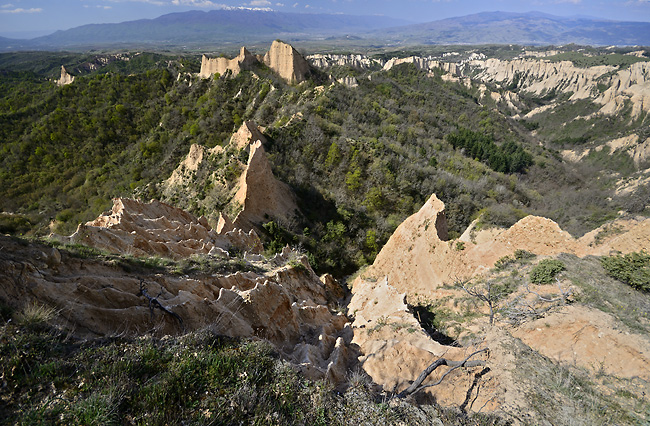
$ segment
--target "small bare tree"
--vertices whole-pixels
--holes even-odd
[[[491,279],[478,281],[473,283],[469,280],[465,281],[457,282],[457,286],[463,289],[468,295],[485,303],[489,309],[489,324],[493,326],[496,313],[500,303],[504,297],[511,293],[510,287],[506,284],[500,283],[493,279]]]

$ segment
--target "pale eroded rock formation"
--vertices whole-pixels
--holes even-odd
[[[305,260],[288,250],[263,266],[272,268],[266,272],[240,272],[224,275],[173,276],[144,271],[127,273],[119,264],[91,259],[81,259],[70,256],[66,251],[37,244],[22,244],[0,235],[0,267],[4,272],[0,276],[0,300],[17,309],[34,302],[56,309],[58,323],[78,336],[93,337],[120,335],[135,336],[145,333],[163,335],[207,328],[222,335],[266,339],[275,345],[279,352],[299,367],[311,378],[325,378],[335,383],[343,382],[353,353],[349,348],[352,332],[345,316],[330,312],[325,286],[313,272]],[[141,293],[140,282],[148,293],[182,320],[158,310],[151,312],[147,298]],[[293,258],[301,265],[298,269],[286,262]]]
[[[238,56],[232,59],[222,58],[209,58],[203,54],[201,68],[199,75],[202,78],[208,78],[216,73],[222,74],[229,70],[234,76],[245,70],[250,70],[261,61],[274,71],[289,84],[294,84],[305,81],[310,72],[310,66],[303,56],[290,45],[286,43],[277,40],[272,43],[269,51],[263,56],[254,56],[244,47],[242,47]]]
[[[267,143],[266,139],[262,133],[261,129],[252,121],[245,121],[242,125],[237,132],[233,134],[230,140],[230,144],[234,146],[239,149],[247,148],[253,143],[260,140],[263,145]]]
[[[623,70],[613,66],[597,66],[586,68],[576,67],[571,61],[551,62],[546,60],[528,59],[518,59],[507,61],[492,58],[482,61],[471,61],[471,69],[478,70],[474,78],[481,81],[499,84],[503,86],[516,85],[517,89],[540,96],[553,91],[557,93],[571,93],[569,100],[592,99],[601,106],[600,113],[610,115],[618,113],[628,99],[632,104],[632,117],[636,118],[643,112],[650,111],[650,62],[637,62]],[[601,94],[599,84],[608,87]]]
[[[274,177],[260,139],[250,145],[249,157],[247,166],[239,179],[239,188],[234,197],[234,201],[242,206],[242,210],[238,215],[234,222],[236,226],[246,229],[251,228],[255,225],[275,218],[289,219],[294,217],[298,210],[294,194],[288,186]]]
[[[247,233],[239,229],[233,229],[220,233],[214,231],[203,217],[198,219],[189,213],[155,200],[149,203],[145,203],[125,198],[115,198],[112,210],[85,224],[80,224],[76,232],[70,236],[68,240],[111,252],[141,256],[159,256],[175,259],[185,258],[195,254],[210,254],[228,258],[228,249],[233,248],[245,252],[260,253],[263,249],[262,244],[253,230]]]
[[[358,54],[339,55],[335,54],[314,54],[306,57],[306,59],[318,68],[325,68],[333,66],[348,66],[363,69],[368,69],[377,66],[383,67],[385,62],[383,60],[370,58],[366,56]]]
[[[355,88],[359,86],[358,80],[354,77],[352,76],[348,76],[338,79],[337,81],[345,86],[349,88]]]
[[[60,79],[56,80],[56,84],[59,86],[62,86],[70,84],[73,82],[75,77],[69,74],[66,70],[64,66],[61,66],[61,72]]]
[[[528,215],[509,228],[489,231],[491,237],[482,243],[465,243],[463,249],[458,248],[457,241],[446,241],[446,222],[444,216],[444,204],[433,194],[419,212],[408,218],[400,225],[380,252],[369,270],[369,274],[379,277],[388,276],[391,284],[399,291],[411,294],[430,295],[441,285],[473,277],[492,268],[497,260],[506,255],[512,255],[517,248],[545,256],[556,255],[560,253],[571,253],[579,256],[608,254],[612,251],[637,251],[648,247],[650,240],[650,219],[630,219],[617,222],[622,231],[601,240],[596,244],[594,240],[602,229],[597,229],[577,240],[550,219]],[[477,235],[476,240],[482,239]]]
[[[417,69],[431,71],[435,69],[440,69],[449,74],[456,76],[460,74],[457,64],[449,62],[444,62],[432,59],[414,56],[404,58],[393,58],[389,60],[384,64],[383,68],[384,72],[391,69],[395,66],[403,64],[411,64],[415,65]]]
[[[229,205],[236,215],[233,226],[247,231],[271,220],[287,221],[294,217],[298,209],[295,196],[289,187],[275,178],[263,147],[266,140],[259,127],[253,121],[246,121],[231,138],[229,143],[225,148],[218,146],[210,150],[196,144],[192,145],[187,156],[163,184],[163,193],[167,200],[172,199],[180,194],[196,196],[198,188],[206,186],[208,182],[215,182],[229,192]],[[232,155],[229,161],[237,164],[242,170],[235,182],[224,182],[223,170],[212,170],[210,161],[205,161],[213,155]],[[249,153],[247,164],[240,164],[237,153],[241,150],[245,150]],[[211,205],[201,205],[207,210],[212,209]],[[215,220],[218,212],[214,211],[211,217]]]
[[[305,80],[310,71],[309,63],[305,60],[303,56],[290,45],[276,39],[272,44],[269,51],[265,54],[263,62],[278,74],[282,78],[286,81],[291,84],[299,83]]]
[[[245,47],[242,47],[238,56],[232,59],[222,57],[214,58],[209,58],[204,55],[202,57],[201,69],[199,75],[202,78],[208,78],[217,73],[219,74],[223,74],[227,71],[231,72],[233,76],[237,75],[243,70],[250,70],[258,62],[255,56],[250,53]]]
[[[465,245],[458,245],[459,240],[446,241],[446,225],[443,203],[433,194],[419,212],[410,217],[399,226],[377,257],[373,265],[362,273],[353,283],[349,312],[353,319],[354,341],[361,350],[360,365],[375,381],[386,389],[402,391],[431,363],[440,357],[452,360],[461,360],[477,349],[489,347],[489,353],[480,355],[489,371],[486,376],[482,366],[457,370],[438,385],[426,390],[442,405],[465,406],[468,410],[499,411],[521,414],[531,409],[526,395],[532,384],[522,381],[512,349],[525,350],[514,338],[519,338],[530,348],[556,360],[595,370],[602,367],[605,373],[617,376],[650,380],[650,342],[646,337],[625,331],[623,324],[610,315],[584,307],[568,306],[542,319],[524,323],[510,330],[498,326],[480,330],[481,337],[475,337],[468,347],[449,347],[434,341],[423,331],[406,302],[460,300],[466,295],[461,290],[442,286],[481,275],[489,270],[498,259],[522,248],[542,256],[570,252],[579,256],[608,254],[612,251],[630,252],[647,248],[650,241],[650,219],[628,219],[615,222],[617,232],[598,233],[604,229],[596,230],[579,239],[574,238],[549,219],[531,216],[524,218],[508,229],[473,232],[470,228],[461,239]],[[437,371],[423,383],[429,384],[439,380],[448,369]],[[639,385],[640,390],[646,389],[647,381]]]

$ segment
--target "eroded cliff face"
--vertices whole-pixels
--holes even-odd
[[[33,302],[56,308],[58,324],[79,337],[95,337],[119,335],[135,336],[145,333],[164,335],[208,328],[219,334],[236,337],[250,337],[266,339],[275,345],[278,351],[304,371],[307,376],[316,379],[328,379],[334,383],[345,381],[348,364],[355,360],[348,348],[352,333],[346,317],[332,312],[327,306],[336,300],[329,299],[325,284],[316,276],[303,258],[288,250],[272,259],[261,261],[246,261],[252,271],[229,274],[210,274],[174,275],[123,267],[118,260],[107,261],[72,257],[67,251],[38,244],[22,244],[0,235],[0,266],[4,272],[0,277],[0,299],[17,310]],[[145,293],[155,299],[173,315],[158,309],[152,311]]]
[[[643,112],[650,111],[650,62],[637,62],[624,69],[612,66],[597,66],[586,68],[577,67],[570,61],[553,62],[537,59],[518,59],[507,61],[492,58],[468,63],[476,72],[473,78],[483,82],[496,83],[503,87],[514,86],[519,90],[539,96],[552,92],[571,94],[569,100],[591,99],[602,106],[599,112],[606,115],[617,114],[628,100],[632,103],[632,117],[637,118]],[[608,87],[602,92],[598,87]]]
[[[306,57],[307,60],[317,67],[324,68],[334,66],[347,66],[364,69],[367,69],[375,67],[383,67],[385,61],[380,59],[369,58],[363,55],[357,54],[342,55],[332,54],[314,54]]]
[[[239,179],[239,189],[234,197],[234,202],[242,206],[242,210],[237,216],[234,222],[236,226],[250,228],[271,218],[281,218],[287,220],[295,216],[298,211],[295,196],[288,186],[274,177],[263,147],[259,139],[251,145],[247,167]]]
[[[201,69],[199,75],[202,78],[208,78],[217,73],[223,75],[226,71],[230,71],[234,77],[243,70],[250,70],[258,62],[255,56],[250,53],[245,47],[242,47],[238,56],[232,59],[228,59],[223,57],[213,58],[209,58],[204,55],[202,57]]]
[[[422,57],[412,56],[405,58],[393,58],[389,60],[384,64],[383,69],[385,71],[389,70],[398,65],[405,64],[411,64],[415,65],[417,69],[431,71],[435,69],[440,69],[454,76],[459,76],[459,69],[457,64],[449,62],[444,62]]]
[[[434,296],[437,289],[443,285],[474,277],[489,270],[499,258],[513,255],[516,250],[521,249],[543,256],[551,256],[563,253],[570,253],[582,257],[589,255],[605,255],[613,251],[627,252],[645,249],[650,241],[650,220],[644,218],[619,220],[614,226],[621,231],[596,240],[595,236],[601,234],[602,228],[596,229],[577,240],[550,219],[531,215],[522,219],[509,228],[474,232],[469,231],[457,241],[446,241],[446,223],[444,217],[444,205],[434,194],[417,213],[407,219],[399,226],[378,255],[367,273],[377,277],[388,276],[391,284],[400,292],[425,296]]]
[[[189,196],[215,220],[220,212],[213,210],[216,203],[226,204],[224,214],[234,217],[234,226],[247,231],[257,228],[263,223],[273,220],[290,221],[299,213],[295,196],[289,187],[275,178],[263,147],[266,139],[257,125],[251,121],[246,121],[231,138],[229,144],[224,147],[218,146],[209,150],[197,144],[192,145],[187,156],[167,180],[163,184],[163,193],[167,201]],[[211,187],[220,195],[221,199],[215,200],[209,196],[196,201],[200,188]],[[247,153],[248,161],[244,164],[240,159]],[[232,177],[228,170],[240,171]]]
[[[305,81],[310,71],[309,64],[300,53],[295,50],[292,46],[276,39],[272,44],[269,51],[264,56],[263,62],[273,70],[286,81],[291,84],[299,83]]]
[[[203,54],[201,68],[199,75],[202,78],[208,78],[216,73],[223,74],[229,70],[234,76],[244,70],[251,70],[261,61],[274,71],[289,84],[295,84],[305,81],[310,72],[310,66],[303,56],[290,45],[286,43],[277,40],[272,43],[269,51],[263,56],[257,57],[253,55],[244,47],[242,47],[238,56],[232,59],[222,58],[208,58]]]
[[[260,253],[263,249],[261,242],[253,230],[246,232],[236,228],[224,230],[220,233],[212,229],[204,217],[197,218],[189,213],[155,200],[148,203],[126,198],[115,198],[112,210],[85,224],[80,224],[76,232],[64,240],[82,244],[116,253],[140,256],[161,256],[173,259],[183,259],[195,254],[207,254],[228,258],[228,249],[235,249],[243,252]]]

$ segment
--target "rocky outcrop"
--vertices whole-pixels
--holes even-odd
[[[267,140],[262,133],[261,129],[252,121],[245,121],[242,125],[237,132],[233,134],[230,140],[230,144],[238,149],[242,149],[246,148],[248,150],[249,145],[257,141],[261,141],[263,145],[267,143]]]
[[[211,220],[219,221],[218,230],[220,226],[228,227],[233,226],[247,231],[258,227],[261,223],[273,220],[289,221],[293,219],[298,209],[294,195],[288,186],[275,178],[263,147],[267,140],[258,126],[253,121],[246,121],[232,136],[228,145],[224,147],[218,146],[209,150],[197,144],[192,145],[187,156],[163,184],[163,194],[166,200],[175,200],[190,196],[192,201],[210,213]],[[226,206],[226,211],[236,217],[233,224],[218,216],[220,212],[211,210],[216,202],[212,196],[197,197],[200,190],[211,186],[222,196],[217,203]],[[241,150],[247,151],[249,155],[246,164],[241,163]],[[232,176],[227,173],[227,169],[242,171]]]
[[[86,245],[115,253],[143,256],[159,256],[174,259],[186,258],[194,254],[208,254],[227,258],[230,247],[244,252],[259,253],[264,249],[258,237],[253,230],[247,233],[239,229],[233,229],[220,233],[213,231],[204,217],[198,219],[191,214],[161,202],[154,201],[147,203],[125,198],[115,198],[112,210],[85,224],[80,224],[76,232],[65,240]]]
[[[66,70],[64,66],[61,66],[61,72],[60,79],[56,80],[56,84],[59,86],[62,86],[70,84],[73,82],[75,77],[69,74]]]
[[[227,71],[231,72],[233,76],[237,75],[243,70],[250,70],[254,65],[258,63],[257,58],[253,55],[244,47],[242,47],[238,56],[232,59],[224,58],[226,57],[209,58],[204,55],[202,57],[201,69],[199,75],[202,78],[208,78],[215,74],[223,74]]]
[[[606,83],[609,87],[596,101],[604,106],[600,111],[605,114],[611,115],[617,113],[624,105],[626,100],[631,101],[633,107],[632,112],[632,117],[635,118],[639,117],[641,113],[650,111],[650,62],[637,62],[611,76]]]
[[[129,273],[117,263],[72,257],[64,248],[60,250],[35,243],[22,243],[0,235],[0,267],[4,272],[0,276],[0,301],[18,310],[31,303],[36,303],[54,308],[58,314],[56,320],[61,327],[80,337],[95,337],[120,335],[135,336],[150,332],[158,336],[208,328],[221,335],[266,339],[275,345],[279,352],[313,379],[328,379],[335,383],[343,382],[353,352],[348,349],[352,334],[346,316],[330,312],[325,288],[304,259],[289,251],[267,263],[256,264],[266,272],[238,272],[233,274],[180,276],[143,271]],[[179,318],[158,310],[152,312],[142,289]]]
[[[291,84],[299,83],[305,81],[310,71],[309,63],[305,60],[303,56],[290,45],[276,39],[272,44],[269,51],[264,55],[263,62],[268,66],[287,82]]]
[[[274,218],[288,220],[294,217],[298,210],[294,194],[287,185],[279,181],[274,177],[263,147],[262,142],[259,140],[250,145],[248,164],[239,179],[238,190],[234,197],[233,201],[243,207],[234,222],[236,226],[246,229],[252,228],[255,224],[259,224]]]
[[[352,325],[354,332],[353,343],[358,344],[362,355],[359,360],[362,367],[377,383],[389,389],[399,392],[408,386],[413,379],[437,357],[446,356],[452,359],[462,359],[466,349],[445,346],[431,339],[422,328],[409,309],[405,301],[405,294],[401,294],[391,285],[388,276],[375,281],[359,279],[355,283],[352,300],[347,308],[354,318]]]
[[[208,78],[217,73],[222,74],[228,71],[235,75],[239,74],[242,70],[250,70],[261,61],[274,71],[289,84],[294,84],[305,81],[310,72],[310,66],[303,56],[290,45],[286,43],[277,40],[272,43],[269,51],[263,56],[254,56],[244,47],[242,47],[238,56],[232,59],[222,57],[210,59],[203,54],[201,68],[199,75],[202,78]]]
[[[475,74],[474,78],[484,82],[496,83],[502,86],[515,86],[519,90],[541,96],[551,92],[560,93],[571,93],[570,100],[591,99],[601,105],[600,113],[610,115],[618,113],[628,100],[632,103],[632,117],[636,118],[643,112],[650,111],[650,62],[637,62],[624,69],[619,69],[614,66],[597,66],[586,68],[576,67],[571,61],[551,62],[547,60],[527,59],[518,59],[507,61],[492,58],[484,61],[470,61],[470,67]],[[608,87],[603,93],[598,85]]]
[[[359,86],[358,80],[355,77],[351,76],[347,76],[337,80],[339,83],[349,88],[355,88]]]
[[[411,295],[417,294],[424,297],[435,297],[440,286],[476,276],[489,270],[502,256],[511,256],[518,249],[527,250],[538,255],[549,256],[564,253],[571,253],[581,257],[607,254],[611,251],[629,252],[644,249],[650,240],[650,219],[619,220],[615,226],[621,230],[617,233],[608,233],[599,228],[577,240],[550,219],[529,215],[507,229],[486,231],[491,235],[485,239],[478,235],[473,239],[479,243],[447,241],[446,226],[444,218],[444,204],[433,194],[419,212],[408,218],[399,226],[378,255],[366,274],[378,278],[388,276],[391,284],[397,291]],[[599,234],[604,237],[596,239]]]
[[[454,307],[468,296],[460,289],[445,285],[486,274],[502,256],[512,255],[517,248],[546,256],[572,252],[579,256],[608,254],[612,251],[629,252],[646,248],[650,239],[650,218],[619,220],[610,228],[600,228],[577,240],[549,219],[532,216],[524,218],[508,229],[475,231],[470,227],[460,240],[447,241],[444,205],[434,194],[418,212],[410,217],[399,226],[378,255],[372,266],[361,273],[353,282],[349,313],[353,318],[354,342],[360,349],[359,366],[385,389],[398,392],[404,390],[431,363],[441,357],[451,360],[462,360],[475,351],[488,347],[490,352],[479,355],[484,366],[456,370],[436,386],[425,390],[441,404],[447,406],[465,406],[468,410],[497,411],[520,413],[530,410],[527,393],[533,384],[523,383],[512,350],[530,354],[531,349],[553,359],[615,376],[648,380],[650,376],[650,341],[645,337],[625,331],[623,324],[609,315],[593,309],[569,305],[539,320],[534,320],[517,327],[486,326],[477,320],[472,327],[470,343],[466,347],[447,346],[433,340],[421,327],[408,303],[415,304],[422,301],[435,306],[442,312],[456,312]],[[436,383],[449,369],[436,370],[423,384]],[[525,292],[512,297],[523,298],[530,294]]]
[[[404,58],[393,58],[389,60],[384,64],[383,69],[385,71],[389,70],[398,65],[405,64],[411,64],[415,65],[417,69],[422,70],[431,71],[435,69],[440,69],[449,74],[456,76],[460,75],[459,69],[457,64],[449,62],[444,62],[428,58],[414,56]]]
[[[316,54],[305,57],[313,65],[319,68],[328,68],[334,66],[347,66],[362,69],[368,69],[376,67],[383,67],[385,62],[383,60],[370,58],[366,56],[358,54],[341,55],[331,54]]]

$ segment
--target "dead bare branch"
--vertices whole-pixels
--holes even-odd
[[[469,367],[484,366],[486,362],[478,360],[469,361],[472,357],[480,353],[489,351],[487,347],[474,352],[468,356],[462,361],[447,360],[446,358],[439,358],[427,367],[410,386],[399,394],[398,395],[399,398],[403,398],[407,396],[418,392],[423,389],[438,385],[453,371],[461,367]],[[443,374],[441,378],[435,383],[427,385],[422,385],[422,382],[435,370],[442,365],[451,366],[449,370]]]
[[[162,286],[159,295],[155,297],[150,296],[144,284],[144,279],[140,279],[140,294],[147,298],[149,302],[149,308],[153,319],[154,315],[154,308],[160,309],[162,311],[175,318],[179,323],[183,332],[185,330],[183,321],[180,316],[164,306],[159,302],[158,298],[162,295],[163,291]]]

